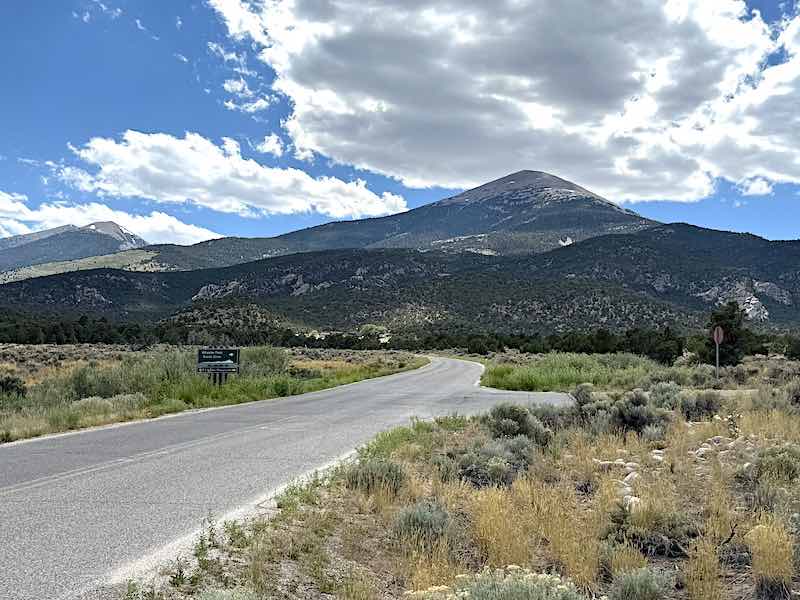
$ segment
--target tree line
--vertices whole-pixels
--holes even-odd
[[[800,359],[800,338],[788,335],[777,336],[753,332],[745,327],[744,314],[734,302],[714,311],[710,316],[704,330],[688,334],[682,334],[670,328],[652,329],[637,328],[621,332],[600,329],[541,335],[515,335],[440,331],[388,333],[385,328],[374,325],[363,326],[359,332],[341,332],[322,335],[277,327],[252,328],[248,327],[211,331],[169,321],[151,324],[113,322],[104,317],[95,318],[61,319],[53,316],[36,318],[12,314],[0,315],[0,343],[41,344],[107,343],[146,346],[157,343],[205,345],[271,345],[275,346],[366,350],[383,349],[418,351],[462,348],[475,355],[512,349],[525,353],[544,353],[552,351],[583,353],[606,353],[627,352],[649,357],[661,363],[670,364],[685,351],[693,352],[704,362],[712,363],[714,359],[714,346],[709,333],[718,324],[726,331],[726,340],[721,349],[721,363],[725,365],[738,364],[743,356],[771,351],[784,353],[791,358]]]

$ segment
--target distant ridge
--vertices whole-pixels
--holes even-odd
[[[0,239],[0,271],[6,271],[59,261],[67,261],[111,254],[118,252],[140,248],[148,244],[145,240],[113,222],[96,222],[83,227],[69,225],[15,237]]]
[[[514,173],[452,197],[401,213],[384,217],[330,223],[270,238],[222,238],[190,246],[163,245],[147,247],[150,254],[145,260],[139,252],[114,255],[108,265],[140,271],[184,271],[228,266],[295,253],[353,248],[371,249],[392,248],[508,256],[537,254],[600,235],[634,233],[658,224],[631,211],[623,209],[579,185],[545,172],[525,170]],[[43,272],[52,273],[87,268],[86,261],[48,265]],[[7,275],[6,280],[28,276],[28,271]],[[98,259],[88,263],[97,267]]]

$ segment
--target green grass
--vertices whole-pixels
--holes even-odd
[[[156,417],[189,409],[206,408],[307,393],[419,367],[426,363],[426,359],[384,360],[379,356],[365,362],[341,364],[308,372],[295,372],[290,368],[287,352],[272,348],[249,348],[242,351],[242,374],[230,377],[225,386],[214,386],[206,377],[195,373],[195,353],[188,350],[174,350],[128,355],[118,362],[110,364],[91,363],[46,378],[30,387],[25,395],[0,395],[0,443],[98,425],[135,419]]]
[[[630,354],[591,355],[564,353],[551,353],[534,358],[528,365],[489,365],[482,378],[482,385],[501,389],[531,391],[569,391],[579,384],[588,383],[604,388],[614,387],[630,389],[656,371],[662,368],[655,362],[646,358]]]

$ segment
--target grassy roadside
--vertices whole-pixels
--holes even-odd
[[[239,600],[327,598],[358,600],[412,597],[428,600],[586,600],[603,596],[613,600],[718,600],[722,598],[788,599],[798,589],[800,478],[800,389],[796,382],[757,392],[742,391],[726,398],[711,390],[700,400],[673,382],[647,397],[634,389],[613,397],[582,384],[575,392],[575,407],[529,407],[502,405],[477,418],[449,416],[384,432],[359,451],[357,460],[309,483],[291,488],[279,499],[277,512],[237,523],[208,523],[190,554],[177,558],[155,581],[128,584],[124,600]]]
[[[8,368],[0,372],[0,443],[105,424],[159,416],[191,409],[221,406],[306,393],[417,368],[427,364],[427,359],[404,353],[378,352],[317,354],[310,350],[308,356],[279,349],[262,347],[243,349],[241,375],[232,377],[224,387],[213,386],[206,377],[195,374],[195,353],[190,350],[168,349],[138,353],[125,353],[114,359],[98,362],[90,361],[33,375],[27,381]]]
[[[487,367],[482,378],[482,385],[499,389],[529,391],[570,391],[582,383],[589,383],[599,389],[609,391],[624,391],[636,388],[647,390],[660,383],[673,382],[685,388],[706,389],[739,389],[761,385],[782,385],[800,376],[800,363],[796,361],[780,360],[764,358],[749,358],[741,366],[722,368],[720,381],[716,379],[713,366],[678,361],[672,366],[665,366],[645,357],[629,354],[599,354],[595,355],[564,353],[552,353],[540,355],[527,355],[516,353],[497,354],[490,359],[482,361]]]

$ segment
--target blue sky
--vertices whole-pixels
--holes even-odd
[[[260,3],[243,0],[61,0],[60,2],[0,2],[0,214],[0,235],[23,233],[60,224],[113,218],[151,241],[189,243],[217,235],[268,236],[337,219],[379,215],[412,208],[522,168],[546,170],[579,183],[652,218],[755,233],[774,239],[800,238],[800,125],[790,106],[800,96],[797,72],[800,20],[792,3],[720,1],[717,13],[688,0],[683,13],[664,15],[659,2],[628,16],[637,29],[611,37],[628,39],[621,52],[588,3],[549,9],[564,13],[532,17],[519,32],[508,30],[508,44],[479,39],[492,21],[518,9],[519,1],[486,16],[480,2],[430,2],[436,12],[393,11],[392,3],[326,0]],[[562,19],[577,14],[570,27],[585,28],[581,47],[564,35],[554,61],[547,46],[518,49],[513,36],[552,31],[547,18]],[[383,24],[358,11],[367,4],[383,5]],[[660,48],[651,43],[654,33],[666,39]],[[631,55],[648,57],[636,64]]]

